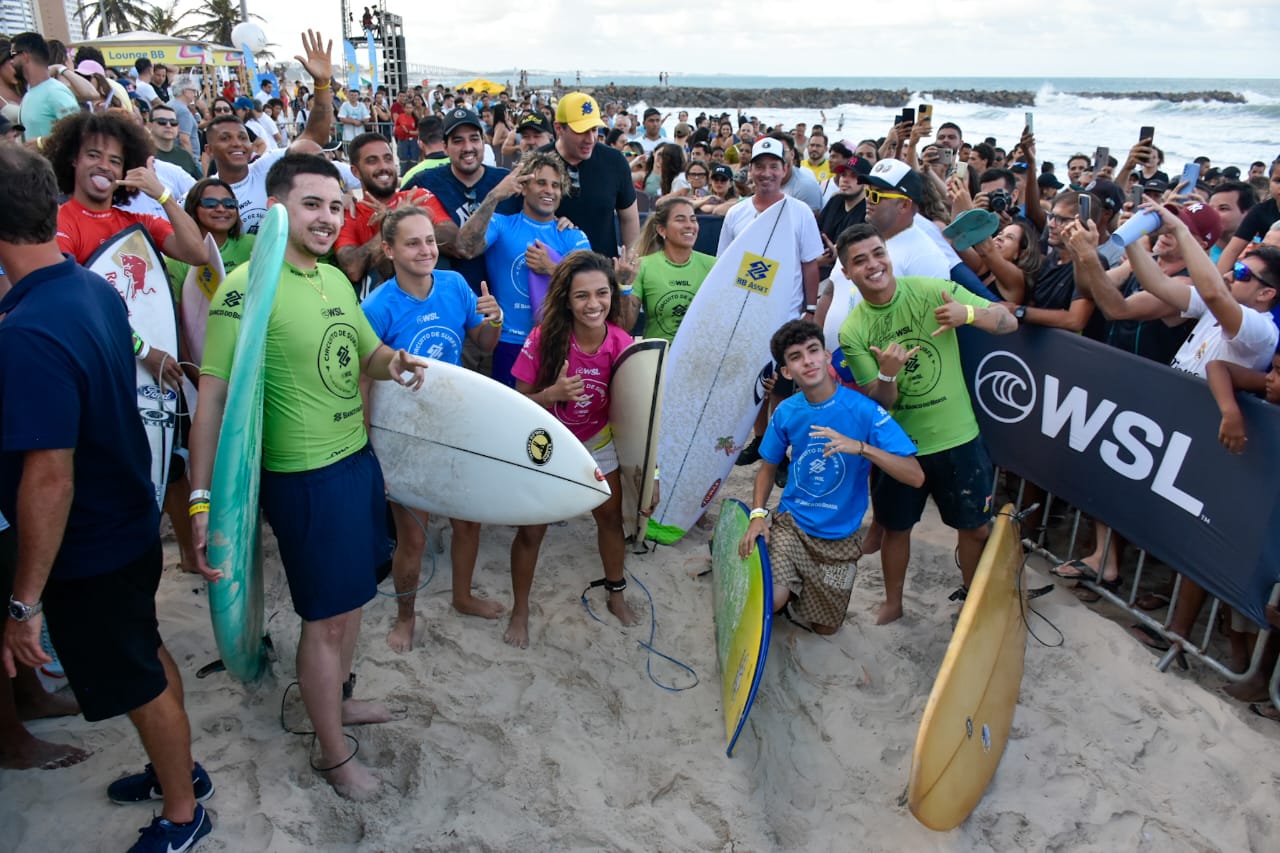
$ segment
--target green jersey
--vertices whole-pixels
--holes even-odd
[[[641,258],[634,284],[633,295],[643,303],[646,314],[645,335],[672,340],[693,298],[715,262],[715,257],[694,251],[686,264],[676,264],[660,251]]]
[[[269,320],[264,361],[263,467],[274,472],[295,472],[311,470],[328,465],[361,450],[367,442],[359,384],[360,362],[381,344],[369,324],[344,273],[323,263],[308,275],[285,262]],[[211,302],[201,374],[229,380],[244,293],[248,280],[249,264],[242,264],[224,280]]]
[[[237,267],[249,261],[256,235],[243,234],[238,237],[229,237],[220,248],[220,252],[225,272],[229,274]],[[189,264],[173,258],[166,258],[165,263],[170,275],[174,296],[175,304],[181,304],[183,288],[190,268]]]
[[[849,314],[839,330],[839,342],[857,383],[863,387],[878,377],[879,366],[870,346],[882,350],[894,341],[909,351],[918,345],[921,350],[904,365],[898,377],[898,397],[890,412],[915,444],[921,456],[954,448],[977,437],[979,431],[962,371],[956,333],[950,330],[932,338],[932,333],[940,328],[934,312],[943,302],[941,294],[946,290],[957,303],[987,308],[990,302],[969,292],[954,282],[922,277],[898,277],[893,297],[884,305],[874,305],[864,299]]]

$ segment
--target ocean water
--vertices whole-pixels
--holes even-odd
[[[935,89],[1035,92],[1035,106],[1012,109],[973,103],[935,102],[934,127],[951,120],[961,126],[966,141],[979,142],[992,135],[1002,147],[1010,148],[1020,135],[1026,109],[1034,112],[1038,157],[1055,163],[1059,175],[1065,175],[1067,158],[1076,151],[1091,154],[1097,146],[1106,146],[1121,161],[1145,124],[1156,127],[1155,144],[1166,153],[1164,171],[1175,177],[1186,162],[1200,155],[1210,156],[1215,166],[1237,165],[1244,170],[1256,159],[1269,163],[1280,155],[1280,79],[994,78],[899,78],[847,77],[806,78],[720,75],[683,75],[671,73],[671,85],[725,88],[907,89],[911,94],[908,105],[933,102],[928,93]],[[830,138],[854,140],[884,136],[898,110],[846,104],[827,108],[824,122],[817,109],[747,109],[768,124],[823,123]],[[1078,92],[1185,92],[1221,90],[1241,94],[1247,102],[1240,104],[1198,101],[1178,103],[1137,98],[1108,99],[1080,97]],[[592,72],[583,74],[583,85],[657,85],[656,75]],[[573,73],[530,73],[530,84],[538,87],[558,75],[567,85],[574,82]],[[656,99],[652,106],[674,112],[687,106]],[[723,109],[734,112],[731,102]],[[667,123],[668,134],[675,118]]]

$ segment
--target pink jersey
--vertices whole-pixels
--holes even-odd
[[[585,400],[577,402],[558,402],[550,409],[556,418],[566,425],[578,439],[585,442],[600,433],[608,424],[609,402],[609,387],[614,363],[633,340],[629,333],[609,322],[604,342],[596,352],[589,354],[582,352],[571,336],[568,358],[568,374],[583,378]],[[515,378],[531,385],[535,384],[542,358],[541,345],[541,327],[534,327],[510,371]]]

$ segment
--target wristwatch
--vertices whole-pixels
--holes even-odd
[[[1018,305],[1013,312],[1014,318],[1020,321],[1024,319],[1026,315],[1027,307],[1024,305]]]
[[[17,600],[11,596],[8,603],[8,611],[10,618],[17,622],[26,622],[42,611],[42,602],[37,602],[33,605],[29,605]]]

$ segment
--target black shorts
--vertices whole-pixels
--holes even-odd
[[[167,678],[158,653],[161,643],[156,614],[155,597],[162,569],[162,550],[159,538],[140,558],[121,569],[96,576],[69,580],[49,580],[43,593],[44,611],[51,638],[72,689],[87,721],[103,720],[135,710],[159,696],[167,688]]]
[[[390,556],[391,544],[386,532],[386,497],[381,468],[370,445],[330,465],[308,471],[284,473],[263,470],[260,503],[277,539],[295,610],[305,621],[317,621],[355,610],[374,598],[377,584],[376,571]]]
[[[951,449],[917,457],[926,477],[924,485],[918,488],[902,484],[873,465],[871,483],[871,499],[876,519],[889,531],[909,531],[920,519],[928,497],[932,496],[944,523],[956,530],[969,530],[979,528],[990,520],[992,513],[992,492],[994,469],[980,436]]]

